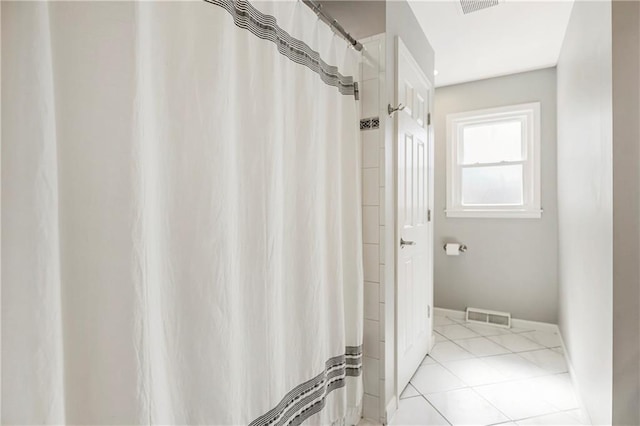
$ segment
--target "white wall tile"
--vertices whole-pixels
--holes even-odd
[[[377,168],[371,168],[362,170],[363,184],[362,193],[363,205],[379,205],[380,190],[378,182],[379,177]]]
[[[379,325],[378,321],[370,320],[366,319],[364,320],[363,341],[363,355],[366,356],[377,359],[379,359],[379,351],[380,347],[379,336]]]
[[[365,281],[364,286],[364,315],[365,319],[379,320],[379,284],[375,282],[369,282]]]
[[[365,394],[363,398],[363,417],[372,420],[379,421],[379,398],[368,394]]]
[[[371,282],[379,282],[379,252],[378,245],[372,244],[363,244],[364,276],[364,280]]]
[[[380,326],[379,337],[380,341],[383,342],[385,341],[385,304],[383,303],[379,303],[379,322]]]
[[[384,76],[380,76],[380,74],[385,72],[386,68],[386,53],[385,48],[386,50],[385,41],[381,40],[379,48],[379,59],[380,57],[378,73],[379,71],[379,79],[380,77],[382,83],[386,82],[385,81]]]
[[[378,244],[380,236],[379,221],[379,208],[376,206],[363,206],[363,242],[367,244]]]
[[[364,44],[362,66],[362,80],[377,79],[380,67],[380,62],[381,54],[380,56],[381,40],[372,40]]]
[[[379,261],[381,265],[385,265],[385,257],[384,253],[385,247],[385,227],[383,226],[379,226]]]
[[[379,81],[375,78],[370,80],[366,80],[362,82],[361,97],[361,111],[362,118],[377,117],[379,114],[379,98],[378,94],[379,88]]]
[[[379,136],[380,132],[377,128],[372,130],[361,131],[362,139],[362,168],[366,168],[379,167],[379,156],[380,152],[379,145]]]
[[[379,299],[381,303],[385,303],[385,288],[384,284],[380,286],[380,297]],[[381,278],[384,282],[384,265],[379,265],[379,278],[378,282],[379,282]]]
[[[386,111],[387,105],[383,105],[382,107],[381,105],[382,111],[382,112],[379,118],[380,118],[380,126],[379,130],[380,130],[379,145],[380,149],[385,149],[386,138],[385,137],[385,126],[387,125],[387,121],[388,117],[385,113]],[[385,160],[383,155],[383,163],[386,164]],[[381,88],[382,91],[385,88]]]
[[[377,166],[379,170],[379,186],[384,188],[385,184],[385,177],[384,173],[385,169],[384,164],[384,157],[385,151],[383,148],[379,148],[378,157],[378,162]],[[377,130],[375,131],[381,133],[379,132],[381,131]]]
[[[375,396],[379,396],[379,360],[373,358],[367,357],[363,357],[363,372],[364,392],[371,395]]]

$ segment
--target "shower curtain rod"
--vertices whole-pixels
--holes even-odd
[[[344,38],[349,42],[354,49],[358,51],[362,51],[363,47],[361,43],[359,42],[348,33],[337,20],[326,13],[322,9],[322,5],[313,0],[302,0],[302,2],[312,9],[321,19],[336,31]]]

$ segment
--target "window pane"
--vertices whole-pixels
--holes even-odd
[[[519,164],[517,165],[462,168],[462,205],[523,205],[523,166]]]
[[[519,121],[503,121],[501,122],[494,122],[475,125],[468,125],[463,128],[463,164],[488,163],[493,163],[503,161],[515,161],[522,160],[522,123]]]

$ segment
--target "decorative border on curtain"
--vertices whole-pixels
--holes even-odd
[[[248,30],[261,39],[272,41],[277,47],[279,52],[294,62],[301,64],[318,74],[324,83],[338,88],[339,92],[344,95],[354,95],[355,89],[353,77],[342,75],[336,66],[329,65],[321,59],[319,54],[302,41],[293,37],[277,25],[277,21],[275,17],[261,13],[246,0],[203,0],[206,2],[223,8],[231,14],[237,26]]]
[[[298,426],[312,415],[322,410],[325,405],[327,395],[334,390],[345,386],[345,378],[348,376],[359,377],[362,369],[362,345],[359,346],[347,346],[344,354],[329,359],[325,364],[325,370],[310,380],[298,386],[285,395],[278,405],[265,414],[251,422],[249,426]]]

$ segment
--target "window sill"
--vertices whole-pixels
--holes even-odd
[[[479,209],[449,210],[445,210],[446,218],[507,218],[520,219],[541,218],[543,210],[542,209],[534,210],[509,210],[487,209]]]

